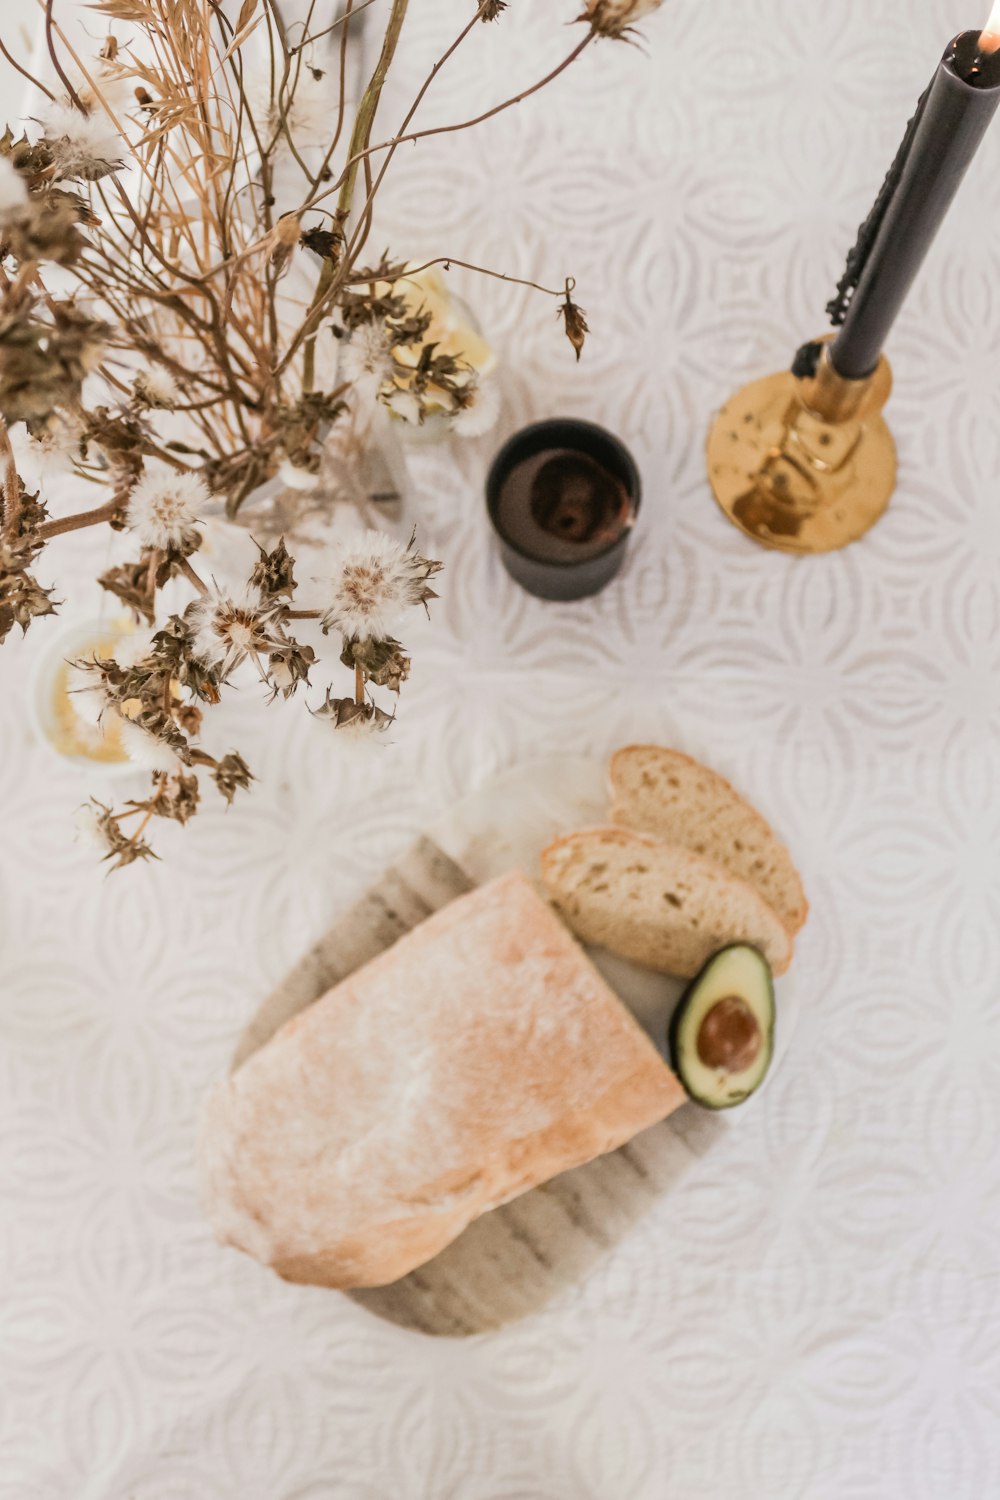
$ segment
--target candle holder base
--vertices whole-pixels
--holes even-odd
[[[707,439],[708,476],[718,504],[736,527],[762,545],[789,553],[811,555],[837,550],[862,537],[886,511],[896,483],[896,452],[893,438],[881,413],[892,389],[891,370],[884,356],[871,378],[849,382],[835,372],[825,340],[813,374],[802,377],[786,371],[757,380],[735,394],[719,413]]]

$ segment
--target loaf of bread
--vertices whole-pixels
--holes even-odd
[[[758,890],[794,937],[807,918],[808,906],[800,877],[789,853],[762,816],[721,776],[676,750],[649,745],[632,745],[619,750],[609,763],[613,822],[709,857]]]
[[[786,971],[792,958],[792,941],[784,925],[758,892],[717,863],[676,845],[668,845],[621,827],[587,829],[559,838],[542,852],[542,877],[551,898],[573,931],[585,942],[600,945],[643,966],[680,977],[693,977],[720,948],[739,941],[759,948],[776,974]]]
[[[208,1212],[219,1238],[248,1252],[289,1280],[345,1288],[389,1284],[437,1254],[477,1216],[558,1174],[608,1152],[672,1112],[685,1099],[682,1089],[652,1044],[530,882],[515,873],[452,902],[285,1026],[210,1096],[203,1118],[200,1153]]]

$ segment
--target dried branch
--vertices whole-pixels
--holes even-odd
[[[374,700],[373,689],[400,692],[411,658],[395,634],[397,617],[436,598],[430,582],[441,565],[375,532],[330,554],[320,607],[294,608],[294,564],[282,541],[261,553],[243,588],[228,595],[196,567],[209,500],[235,513],[248,495],[282,473],[323,493],[326,436],[366,388],[405,420],[463,412],[478,400],[478,376],[467,359],[434,343],[418,277],[433,266],[456,266],[554,296],[576,345],[586,328],[568,279],[560,290],[467,261],[439,255],[414,268],[405,257],[361,263],[379,193],[403,143],[472,128],[531,96],[561,75],[597,34],[627,36],[629,17],[655,7],[657,0],[585,0],[587,34],[547,76],[471,119],[427,129],[412,128],[429,90],[478,24],[501,15],[503,0],[479,0],[418,88],[393,137],[372,144],[377,113],[408,13],[408,0],[390,0],[375,67],[352,118],[348,110],[348,47],[371,0],[349,0],[328,24],[318,0],[289,28],[279,0],[244,0],[234,20],[213,0],[99,0],[93,8],[130,26],[129,42],[108,35],[97,58],[84,58],[55,17],[55,0],[37,0],[59,93],[33,78],[0,40],[0,54],[49,100],[30,138],[0,137],[0,638],[55,610],[52,591],[35,580],[33,564],[49,540],[105,524],[135,544],[108,564],[98,582],[156,631],[141,661],[83,661],[130,756],[153,771],[152,792],[116,811],[93,801],[85,810],[88,832],[114,869],[156,856],[144,835],[154,817],[185,823],[199,809],[199,778],[211,780],[228,804],[253,776],[236,750],[217,758],[198,743],[204,711],[219,702],[235,672],[249,663],[272,702],[308,689],[318,652],[291,632],[310,623],[340,640],[335,670],[353,672],[353,694],[323,684],[315,716],[340,734],[382,733],[395,718]],[[22,451],[65,459],[78,481],[103,485],[104,503],[54,520],[17,471]],[[317,379],[318,338],[323,320],[334,316],[347,344],[336,385]],[[320,139],[309,121],[316,74],[311,48],[337,31]],[[85,295],[77,301],[47,287],[46,264],[60,265]],[[188,590],[190,601],[162,623],[162,590],[171,579]],[[259,43],[264,77],[258,90],[246,42]],[[331,165],[349,130],[346,161],[336,177]],[[288,188],[282,165],[297,168],[295,189]],[[103,378],[103,395],[92,401],[94,376]],[[320,261],[304,290],[297,277]],[[8,428],[26,424],[13,445]]]

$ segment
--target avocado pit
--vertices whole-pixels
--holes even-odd
[[[761,1030],[753,1011],[742,997],[732,994],[717,1001],[706,1014],[697,1033],[696,1048],[699,1059],[708,1068],[724,1070],[729,1073],[740,1073],[750,1068],[759,1056],[762,1044]]]

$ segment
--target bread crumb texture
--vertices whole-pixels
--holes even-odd
[[[685,848],[660,842],[622,828],[584,830],[556,841],[542,855],[543,877],[551,898],[579,937],[650,968],[682,977],[692,977],[718,949],[736,941],[757,946],[777,973],[785,971],[791,959],[792,943],[783,923],[756,890],[714,862]]]
[[[722,776],[677,751],[655,746],[634,745],[617,751],[611,762],[612,821],[712,859],[761,893],[793,937],[806,921],[809,909],[800,877],[788,851],[765,820]]]

